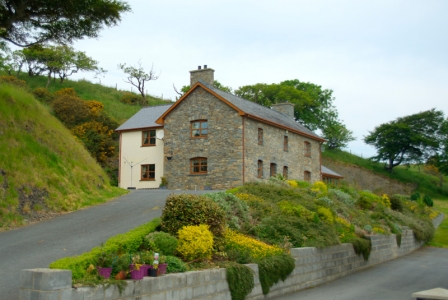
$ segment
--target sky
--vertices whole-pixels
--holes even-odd
[[[136,66],[140,63],[147,70],[153,69],[160,76],[158,80],[145,83],[148,94],[174,100],[176,96],[173,84],[179,89],[189,83],[190,70],[196,70],[199,65],[207,65],[215,70],[215,79],[224,85],[236,89],[241,86],[259,83],[279,83],[285,80],[297,79],[319,85],[323,88],[333,90],[334,104],[342,121],[354,134],[356,141],[351,142],[346,150],[364,157],[375,156],[376,150],[363,142],[363,138],[378,125],[408,115],[435,108],[448,114],[448,0],[350,0],[278,0],[274,1],[230,0],[225,1],[205,0],[182,1],[178,0],[151,1],[147,0],[127,0],[133,11],[124,15],[118,26],[102,29],[99,39],[87,39],[76,42],[73,46],[99,62],[99,66],[108,71],[102,79],[94,79],[93,73],[81,73],[76,77],[124,90],[131,90],[131,85],[124,82],[125,74],[117,68],[120,63]]]

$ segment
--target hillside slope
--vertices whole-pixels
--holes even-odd
[[[110,186],[108,177],[101,168],[85,149],[59,121],[49,113],[49,111],[30,94],[14,86],[0,84],[0,229],[42,219],[55,212],[71,211],[87,205],[103,202],[126,192]]]
[[[331,151],[327,150],[322,153],[322,164],[344,176],[344,181],[359,188],[369,190],[378,194],[385,193],[390,195],[397,194],[404,194],[409,195],[416,191],[420,193],[430,195],[431,197],[444,198],[448,198],[448,181],[445,175],[444,181],[440,187],[440,179],[426,172],[424,166],[401,166],[395,167],[392,173],[386,171],[383,164],[371,161],[371,160],[359,157],[344,151],[337,150]]]

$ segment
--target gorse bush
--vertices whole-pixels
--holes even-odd
[[[316,181],[312,186],[311,191],[315,193],[317,198],[327,196],[328,192],[328,189],[325,183],[321,181]]]
[[[35,97],[37,99],[42,102],[47,104],[51,104],[54,99],[54,95],[48,91],[48,89],[39,87],[33,90],[33,94]]]
[[[206,259],[210,259],[212,255],[213,245],[213,235],[210,231],[208,225],[203,224],[196,226],[185,226],[178,231],[178,244],[177,251],[184,259],[188,261]]]
[[[26,81],[18,79],[17,77],[13,76],[0,76],[0,83],[5,83],[13,85],[20,88],[27,89],[27,85]]]
[[[227,229],[225,237],[226,251],[233,250],[241,251],[241,252],[249,254],[251,258],[256,259],[268,256],[272,256],[277,255],[283,253],[283,249],[279,247],[269,245],[263,242],[236,232],[230,229]]]
[[[334,222],[334,218],[332,213],[331,210],[325,207],[320,206],[317,210],[319,217],[319,219],[330,224],[331,224]]]
[[[229,228],[239,230],[244,224],[248,222],[249,218],[249,210],[248,206],[245,202],[234,195],[230,193],[220,192],[215,193],[211,193],[203,195],[210,198],[222,208],[226,215],[227,225],[228,223]]]
[[[163,255],[172,256],[175,254],[176,249],[178,245],[178,241],[177,238],[165,232],[153,232],[146,236],[145,239],[146,245],[152,250],[156,252],[162,253]]]
[[[206,224],[215,237],[223,237],[226,224],[225,212],[221,208],[221,207],[208,197],[195,195],[180,194],[178,195],[172,195],[167,198],[165,208],[163,209],[161,226],[162,230],[171,234],[172,235],[177,236],[179,230],[184,226]]]

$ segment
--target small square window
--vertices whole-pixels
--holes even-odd
[[[155,180],[155,164],[149,164],[147,165],[141,165],[141,180]]]
[[[198,138],[206,138],[208,134],[208,121],[206,120],[197,120],[199,121],[195,121],[191,122],[191,137]]]
[[[155,146],[156,144],[156,130],[150,130],[148,131],[143,131],[142,134],[142,146]]]
[[[208,171],[207,166],[207,158],[203,158],[199,157],[198,158],[194,158],[190,160],[190,173],[193,174],[207,174]]]

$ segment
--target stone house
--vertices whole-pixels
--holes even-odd
[[[321,163],[321,145],[325,140],[294,120],[294,106],[289,103],[276,104],[271,109],[222,91],[214,87],[214,70],[205,66],[190,72],[190,90],[172,105],[144,108],[116,130],[120,132],[120,187],[128,188],[131,166],[148,156],[141,164],[140,174],[135,172],[138,182],[131,183],[138,188],[157,188],[163,175],[167,180],[169,189],[226,189],[241,185],[247,182],[264,180],[279,173],[288,178],[307,180],[311,182],[322,180]],[[154,137],[155,145],[143,145],[148,134]],[[124,160],[132,153],[137,154],[131,162]],[[151,146],[154,152],[144,152]],[[157,132],[164,130],[158,137]],[[153,117],[158,114],[157,120]]]

